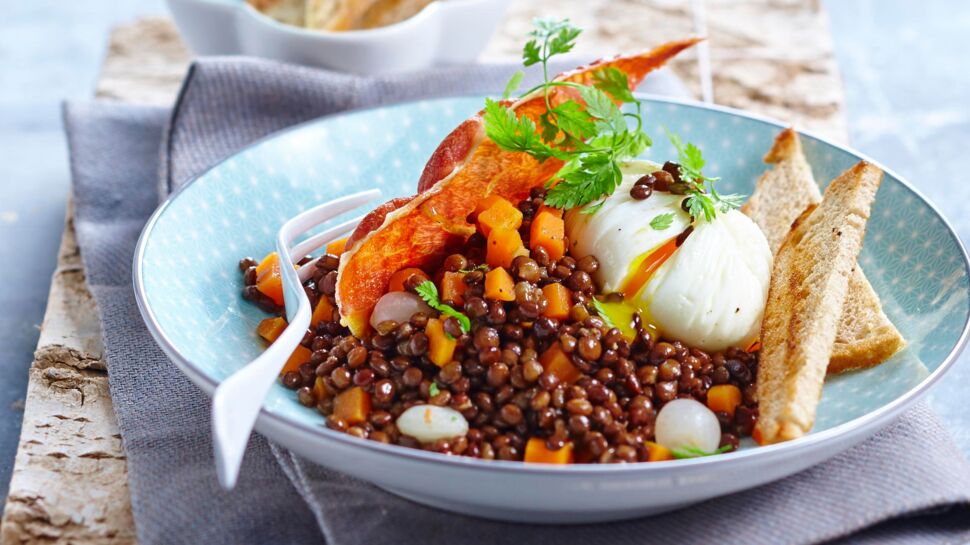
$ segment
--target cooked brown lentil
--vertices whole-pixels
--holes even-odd
[[[657,338],[635,317],[636,338],[628,339],[617,329],[607,327],[591,304],[595,295],[622,296],[596,293],[592,275],[600,268],[595,256],[564,256],[556,261],[541,247],[515,259],[510,270],[515,280],[515,301],[505,302],[484,299],[484,238],[478,233],[469,238],[463,251],[447,256],[442,265],[443,272],[466,271],[463,312],[472,320],[472,330],[465,334],[456,318],[444,319],[444,330],[458,341],[453,360],[439,368],[428,359],[429,338],[424,330],[431,316],[416,314],[403,324],[383,322],[369,338],[357,339],[335,321],[322,321],[304,338],[303,345],[312,351],[309,363],[281,378],[284,386],[295,391],[299,402],[324,414],[329,428],[374,441],[484,459],[522,460],[527,439],[540,436],[553,450],[572,442],[577,463],[613,463],[647,461],[646,441],[654,440],[654,420],[663,404],[677,398],[693,398],[705,403],[707,391],[714,384],[733,384],[743,392],[742,403],[731,418],[727,413],[715,413],[722,428],[721,445],[736,449],[741,437],[750,435],[757,419],[755,388],[758,354],[734,348],[713,354],[672,341]],[[458,410],[470,422],[467,435],[424,445],[396,430],[395,421],[408,407],[428,403]],[[371,395],[372,409],[366,421],[353,425],[333,416],[334,396],[356,386]],[[333,306],[339,257],[327,254],[315,263],[318,270],[304,286],[312,302],[326,297]],[[630,194],[641,200],[680,181],[679,166],[668,162],[662,170],[639,178]],[[544,369],[539,356],[556,343],[582,375],[572,384],[565,384]],[[282,315],[282,309],[255,289],[257,261],[244,257],[238,264],[243,277],[243,297],[271,314]],[[574,293],[568,318],[560,320],[541,315],[548,305],[541,287],[560,282]],[[518,206],[524,218],[520,233],[528,241],[529,226],[545,195],[544,188],[536,188]],[[404,288],[412,291],[423,280],[418,274],[406,279]],[[318,400],[314,382],[322,378],[328,395]],[[690,227],[677,238],[680,244],[690,233]]]

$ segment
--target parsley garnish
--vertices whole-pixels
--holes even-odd
[[[605,308],[599,300],[595,298],[591,298],[593,306],[597,313],[601,318],[606,326],[610,329],[612,329],[616,327],[609,318]]]
[[[462,331],[466,333],[470,331],[471,327],[470,319],[465,315],[454,308],[440,301],[438,291],[436,286],[431,280],[426,280],[415,288],[416,293],[432,308],[444,315],[456,318],[461,326]]]
[[[548,62],[551,57],[571,51],[581,31],[567,20],[536,19],[528,41],[523,50],[524,66],[542,65],[544,82],[520,96],[542,91],[547,111],[540,116],[538,125],[530,118],[517,116],[507,103],[487,99],[484,117],[486,135],[504,150],[528,153],[541,163],[552,156],[566,163],[552,179],[560,182],[546,194],[546,204],[559,208],[571,208],[596,202],[612,194],[623,180],[618,162],[640,155],[652,142],[643,131],[640,105],[630,90],[627,75],[616,67],[608,67],[593,72],[593,86],[572,82],[549,80]],[[550,98],[550,90],[558,85],[576,88],[584,104],[569,99],[554,106]],[[506,99],[522,80],[518,72],[506,88]],[[615,102],[636,104],[636,113],[623,113]],[[596,212],[599,204],[584,209],[586,213]],[[627,118],[636,120],[636,128],[630,129]]]
[[[721,195],[716,192],[715,183],[720,179],[708,177],[702,174],[702,170],[706,163],[700,149],[690,142],[684,144],[679,136],[667,131],[668,138],[677,151],[680,168],[681,180],[687,184],[687,199],[688,213],[697,220],[703,216],[707,221],[713,221],[718,212],[726,213],[740,206],[743,201],[744,197],[736,194]]]
[[[664,213],[656,216],[651,220],[649,224],[652,229],[656,230],[665,230],[671,226],[674,218],[674,213]]]
[[[709,452],[692,445],[687,445],[682,447],[676,448],[671,450],[672,456],[677,459],[695,458],[720,454],[731,450],[731,445],[725,445],[713,451]]]
[[[436,383],[432,382],[430,386],[429,387],[429,397],[433,397],[438,395],[440,393],[440,389]]]

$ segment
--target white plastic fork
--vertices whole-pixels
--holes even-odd
[[[212,424],[214,452],[219,483],[228,490],[235,486],[248,440],[266,395],[289,357],[300,343],[310,325],[312,310],[302,284],[313,273],[315,260],[297,270],[291,265],[298,260],[337,238],[356,226],[361,217],[347,221],[308,238],[292,247],[293,241],[302,234],[339,215],[354,209],[380,196],[380,190],[373,189],[343,197],[305,211],[286,222],[279,231],[276,241],[276,249],[280,265],[286,313],[288,325],[281,335],[261,354],[218,386],[212,399]]]

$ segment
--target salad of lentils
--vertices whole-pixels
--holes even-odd
[[[545,207],[546,189],[534,188],[530,197],[512,205],[522,215],[518,233],[526,250],[505,266],[488,265],[488,239],[480,232],[471,236],[461,251],[448,256],[438,270],[406,269],[390,287],[410,302],[397,307],[418,310],[405,316],[372,322],[372,334],[359,339],[340,323],[334,296],[340,257],[335,250],[314,262],[315,272],[303,287],[316,311],[314,323],[281,378],[284,386],[295,391],[299,402],[322,413],[329,428],[365,439],[448,454],[493,459],[551,463],[609,463],[654,461],[710,455],[738,448],[740,438],[751,434],[758,415],[755,396],[758,350],[733,348],[715,354],[660,337],[637,313],[632,316],[632,336],[611,323],[598,301],[622,298],[619,294],[597,293],[593,278],[600,265],[595,255],[563,255],[555,260],[543,245],[530,244],[532,222]],[[275,316],[260,325],[260,335],[272,341],[273,325],[282,320],[282,308],[256,287],[259,263],[248,257],[240,261],[244,298]],[[678,449],[676,435],[698,422],[714,429],[714,441]],[[634,199],[644,199],[668,175],[662,171],[639,180],[630,193]],[[507,277],[504,293],[492,280]],[[677,238],[679,246],[690,233],[690,229]]]

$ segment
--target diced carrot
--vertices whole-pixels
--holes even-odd
[[[473,214],[474,216],[470,221],[477,222],[478,215],[485,211],[496,203],[505,199],[499,195],[495,194],[491,194],[478,203]]]
[[[326,249],[326,253],[334,255],[339,256],[345,251],[348,238],[344,237],[333,241],[327,244]]]
[[[339,394],[334,401],[333,416],[342,419],[349,425],[354,425],[366,422],[371,410],[371,400],[370,395],[360,387],[354,387]]]
[[[315,397],[318,402],[323,399],[329,396],[329,390],[327,387],[323,378],[319,376],[315,378],[314,384],[312,390]]]
[[[559,283],[551,283],[543,287],[542,290],[547,303],[546,308],[542,314],[547,317],[562,320],[568,318],[572,300],[572,295],[569,289]]]
[[[676,237],[669,240],[645,256],[638,266],[637,270],[633,275],[629,277],[620,290],[627,298],[632,298],[636,296],[645,285],[655,271],[678,249]]]
[[[733,418],[736,408],[741,402],[742,398],[742,394],[739,388],[731,384],[721,384],[710,387],[707,394],[707,406],[714,412],[721,411],[725,412]]]
[[[438,319],[429,319],[425,329],[425,332],[429,339],[428,357],[436,366],[443,367],[452,361],[455,349],[457,344],[457,340],[448,336],[444,331],[443,322]]]
[[[514,287],[514,281],[510,274],[502,267],[498,267],[489,271],[485,276],[485,290],[484,295],[486,298],[498,301],[511,301],[515,300]]]
[[[256,270],[257,277],[262,275],[273,266],[276,265],[278,266],[278,256],[276,252],[272,252],[265,256],[263,260],[257,265]]]
[[[532,437],[527,442],[524,455],[524,461],[528,463],[567,464],[573,463],[574,460],[572,444],[568,444],[557,450],[552,450],[548,448],[544,439],[537,437]]]
[[[410,267],[395,272],[392,276],[389,283],[388,291],[405,291],[405,287],[404,284],[409,277],[415,274],[421,276],[425,281],[431,278],[422,270],[418,268]]]
[[[464,281],[466,273],[456,272],[444,272],[441,280],[440,297],[441,301],[449,301],[457,305],[463,305],[464,301],[463,296],[467,287]]]
[[[670,449],[657,443],[650,441],[645,441],[648,451],[648,461],[650,462],[671,460],[674,459]]]
[[[494,229],[499,228],[517,230],[521,225],[523,217],[522,212],[506,199],[501,198],[477,216],[477,222],[482,233],[486,236]]]
[[[316,327],[321,321],[333,321],[334,319],[336,307],[333,303],[331,303],[327,296],[321,295],[321,296],[311,316],[311,326]]]
[[[753,353],[758,351],[761,349],[761,345],[760,341],[756,340],[755,339],[745,350],[745,352],[749,353]]]
[[[256,286],[259,291],[271,299],[278,305],[284,305],[283,289],[278,255],[274,252],[266,256],[262,262],[258,265],[256,270],[257,274]]]
[[[543,247],[549,255],[551,259],[557,260],[565,254],[565,229],[563,219],[556,213],[546,210],[537,214],[533,220],[530,230],[530,245],[532,249]]]
[[[302,346],[298,346],[288,359],[283,368],[280,374],[284,375],[289,372],[298,372],[301,365],[309,361],[311,353],[308,349]]]
[[[486,260],[487,264],[493,267],[501,267],[510,268],[514,258],[520,255],[528,255],[528,251],[524,247],[520,234],[516,229],[495,228],[490,231],[487,241]]]
[[[581,371],[573,365],[568,355],[563,351],[559,342],[556,342],[540,355],[540,360],[545,372],[556,377],[562,383],[571,384],[581,377]]]
[[[544,204],[539,206],[539,208],[536,212],[537,215],[546,212],[550,213],[561,219],[564,215],[564,209],[552,207]]]
[[[287,325],[287,323],[285,319],[281,317],[274,317],[270,318],[266,318],[259,323],[256,329],[257,334],[269,343],[273,343],[285,329]]]

